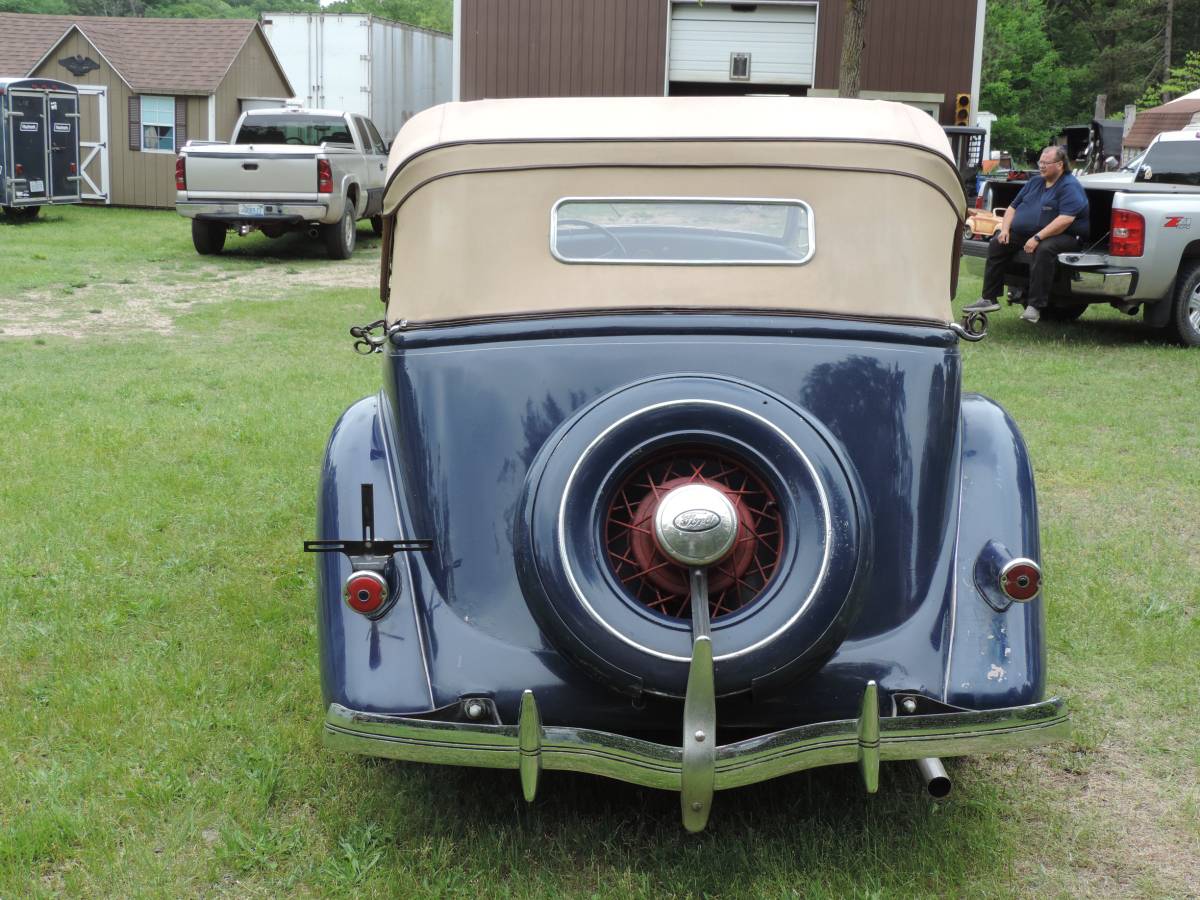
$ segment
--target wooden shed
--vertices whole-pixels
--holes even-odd
[[[781,94],[816,96],[836,96],[846,0],[761,0],[749,3],[702,0],[454,0],[455,98],[465,100],[489,97],[558,96]],[[970,111],[977,111],[986,0],[878,0],[870,5],[865,25],[860,97],[901,101],[925,110],[946,126],[954,123],[958,94],[970,95]]]
[[[71,82],[80,88],[81,175],[85,201],[141,207],[174,207],[174,165],[176,149],[190,138],[227,141],[243,106],[284,101],[295,93],[256,20],[157,19],[0,14],[0,74],[45,76]]]

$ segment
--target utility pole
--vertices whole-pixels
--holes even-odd
[[[869,0],[845,0],[844,11],[841,60],[839,74],[838,93],[840,97],[858,98],[860,89],[862,54],[865,45],[864,26]]]
[[[1174,0],[1166,0],[1166,15],[1163,72],[1163,78],[1164,84],[1171,79],[1171,66]],[[1160,97],[1165,104],[1171,98],[1165,89]]]

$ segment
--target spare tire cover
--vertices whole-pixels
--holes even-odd
[[[737,460],[767,486],[777,502],[782,534],[772,575],[752,602],[711,620],[717,694],[742,693],[762,678],[796,678],[820,666],[843,640],[858,609],[869,537],[861,490],[844,452],[814,417],[762,388],[719,376],[673,375],[631,384],[599,398],[563,423],[544,444],[527,475],[516,525],[515,552],[519,576],[530,611],[553,646],[604,682],[621,691],[681,697],[685,692],[692,645],[691,618],[665,615],[640,602],[618,579],[605,548],[604,530],[610,502],[621,480],[644,460],[675,447],[704,448]]]

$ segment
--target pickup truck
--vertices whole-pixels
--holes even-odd
[[[1200,124],[1186,130],[1160,134],[1147,150],[1134,173],[1086,175],[1079,177],[1089,200],[1091,233],[1078,252],[1059,254],[1054,290],[1043,318],[1061,321],[1077,319],[1091,304],[1106,303],[1133,316],[1140,310],[1147,325],[1158,329],[1185,346],[1200,347]],[[986,188],[983,201],[987,208],[1008,206],[1023,182],[992,182]],[[1009,303],[1022,303],[1027,276],[1018,271],[1005,278],[1010,287]],[[969,255],[987,255],[985,242],[963,241]]]
[[[349,259],[355,245],[358,219],[369,218],[377,235],[382,232],[381,208],[388,148],[371,121],[360,115],[327,110],[288,108],[244,112],[235,125],[232,143],[187,141],[176,160],[177,212],[192,220],[193,245],[199,254],[220,253],[230,229],[243,236],[257,229],[272,238],[300,229],[323,239],[330,258]]]

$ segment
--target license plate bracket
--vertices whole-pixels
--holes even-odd
[[[248,204],[240,203],[238,206],[239,215],[245,216],[258,217],[266,215],[266,207],[262,204]]]

